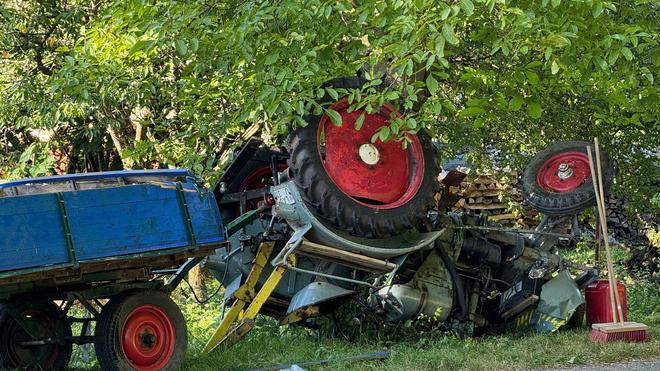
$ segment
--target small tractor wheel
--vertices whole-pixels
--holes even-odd
[[[595,196],[586,146],[591,144],[586,142],[572,141],[570,142],[560,142],[538,153],[527,166],[522,177],[524,199],[530,206],[547,215],[555,216],[568,215],[579,212],[595,204]],[[614,174],[614,164],[612,160],[605,152],[601,152],[604,191],[606,192],[612,182]],[[595,162],[595,154],[592,148],[592,153]]]
[[[390,104],[384,104],[379,113],[369,114],[362,110],[350,111],[347,99],[343,98],[328,107],[338,113],[342,120],[342,126],[334,125],[329,115],[307,117],[308,126],[298,128],[289,135],[286,145],[290,155],[289,166],[293,179],[311,210],[337,228],[357,236],[372,238],[385,238],[415,229],[420,230],[427,212],[434,205],[434,196],[439,188],[437,178],[438,172],[434,159],[433,146],[429,137],[423,132],[405,134],[407,146],[395,140],[371,142],[371,138],[384,126],[388,125],[391,117],[402,117]],[[327,83],[336,88],[358,88],[364,81],[359,78],[343,78]],[[362,121],[361,128],[355,128],[358,119]]]
[[[65,370],[72,355],[72,344],[64,339],[72,335],[70,324],[65,313],[52,301],[38,300],[24,298],[23,300],[17,301],[11,304],[29,321],[33,323],[38,334],[38,338],[33,338],[12,318],[4,307],[0,309],[0,369],[37,370]],[[47,344],[27,344],[28,341],[45,340]]]
[[[95,333],[95,349],[100,366],[105,370],[137,370],[141,371],[162,370],[179,370],[185,357],[187,345],[187,332],[185,320],[179,308],[166,293],[156,290],[144,290],[121,294],[112,298],[104,308],[97,323]]]

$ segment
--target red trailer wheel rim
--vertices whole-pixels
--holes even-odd
[[[151,305],[143,305],[133,310],[126,319],[122,332],[122,348],[132,367],[137,370],[144,371],[159,370],[167,365],[174,352],[175,346],[175,342],[174,327],[169,317],[158,307]]]
[[[537,182],[543,189],[558,193],[565,193],[573,191],[582,185],[591,175],[587,154],[575,151],[576,152],[566,152],[557,154],[551,157],[543,163],[537,174]]]
[[[325,170],[331,179],[342,192],[360,204],[376,209],[392,209],[403,205],[412,199],[421,187],[424,175],[424,157],[422,147],[417,135],[407,134],[410,141],[407,148],[403,148],[402,143],[393,140],[384,143],[378,139],[374,144],[370,138],[384,126],[388,125],[389,118],[393,115],[402,116],[390,105],[385,103],[378,114],[368,114],[363,110],[348,111],[350,105],[345,98],[333,104],[330,108],[338,112],[342,119],[342,126],[334,125],[328,115],[323,115],[319,123],[317,138],[318,151]],[[365,117],[361,129],[355,130],[355,122],[364,113]]]

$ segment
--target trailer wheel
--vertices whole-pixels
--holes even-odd
[[[362,110],[350,111],[348,99],[343,98],[328,106],[342,118],[342,126],[336,126],[328,115],[307,117],[308,126],[298,128],[289,135],[287,146],[290,155],[289,164],[294,180],[306,202],[316,214],[338,228],[354,235],[372,238],[385,238],[413,229],[419,229],[428,211],[434,204],[434,196],[439,187],[432,143],[422,131],[405,135],[408,143],[405,149],[400,142],[392,140],[384,143],[379,139],[372,143],[371,138],[394,117],[402,117],[392,106],[386,103],[378,113],[368,114]],[[359,78],[344,78],[327,83],[336,88],[357,88],[365,81]],[[356,121],[362,116],[361,128],[355,129]]]
[[[100,366],[104,370],[137,370],[141,371],[162,370],[176,370],[180,369],[186,353],[187,343],[187,332],[185,320],[179,308],[167,294],[156,290],[133,291],[112,298],[103,310],[96,326],[95,335],[95,349]]]
[[[67,342],[63,339],[72,335],[71,328],[66,315],[54,302],[29,299],[24,299],[11,304],[37,327],[38,339],[33,339],[8,313],[5,307],[0,309],[0,369],[37,370],[64,370],[68,365],[72,352],[72,343]],[[34,340],[53,340],[53,342],[40,345],[29,345],[25,343]]]
[[[591,144],[587,142],[572,141],[570,142],[560,142],[538,153],[530,162],[525,169],[522,179],[524,198],[533,208],[545,214],[554,216],[567,215],[581,211],[595,204],[595,197],[586,147]],[[614,174],[614,165],[612,160],[605,152],[601,152],[604,189],[606,193],[612,181]]]

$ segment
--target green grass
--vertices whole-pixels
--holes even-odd
[[[267,319],[260,319],[264,326],[256,329],[241,342],[228,349],[219,349],[207,356],[192,357],[186,362],[185,370],[235,370],[284,363],[292,363],[319,359],[336,358],[383,350],[391,351],[390,359],[383,361],[363,361],[348,363],[334,363],[316,369],[378,370],[425,370],[429,369],[476,370],[517,370],[553,366],[565,366],[615,362],[630,359],[660,357],[660,315],[644,320],[649,324],[652,341],[640,344],[626,343],[593,343],[587,340],[588,329],[565,331],[553,334],[512,334],[463,340],[448,335],[387,345],[372,342],[366,339],[357,343],[349,343],[326,339],[315,339],[309,331],[299,328],[280,331]]]

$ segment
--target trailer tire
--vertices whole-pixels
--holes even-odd
[[[541,151],[529,162],[522,176],[523,192],[525,201],[535,209],[547,215],[557,216],[568,215],[579,212],[595,204],[595,197],[586,148],[591,143],[578,141],[558,142],[548,148]],[[608,154],[602,151],[601,156],[603,179],[603,187],[606,194],[613,180],[615,169],[614,162]],[[569,165],[570,175],[562,179],[558,170],[560,163]],[[592,153],[595,162],[595,155],[592,148]]]
[[[66,369],[72,354],[72,343],[51,344],[36,346],[29,351],[24,347],[16,344],[20,341],[25,341],[31,338],[10,315],[4,306],[0,306],[0,369],[15,370],[62,370]],[[72,335],[71,328],[66,315],[53,301],[37,300],[30,298],[22,298],[13,304],[19,312],[28,315],[32,318],[39,318],[43,320],[39,323],[42,330],[45,330],[44,337],[49,337],[54,331],[57,338],[69,337]],[[34,351],[38,346],[41,350]]]
[[[288,162],[292,177],[306,203],[313,212],[336,228],[357,236],[371,238],[387,238],[412,230],[423,231],[428,210],[434,206],[434,197],[440,186],[437,180],[439,172],[434,159],[434,148],[428,135],[422,131],[407,136],[409,142],[407,148],[402,148],[401,143],[393,141],[383,142],[370,140],[389,120],[391,116],[400,116],[390,104],[384,104],[379,113],[369,114],[361,110],[350,111],[348,101],[340,98],[329,107],[342,118],[343,126],[333,125],[328,114],[306,117],[307,126],[292,131],[287,139],[287,147],[290,157]],[[359,88],[365,81],[361,77],[337,79],[324,84],[331,87],[350,89]],[[353,129],[358,116],[363,117],[361,130]]]
[[[187,345],[187,331],[185,319],[176,303],[166,294],[157,290],[140,290],[121,294],[112,298],[104,308],[97,322],[95,332],[95,350],[99,364],[103,370],[138,370],[142,371],[159,370],[176,370],[180,369],[185,358]]]

